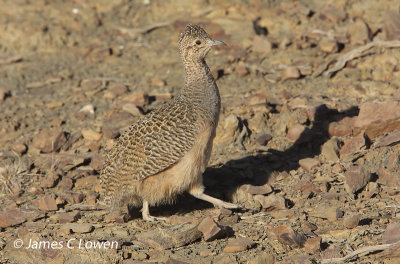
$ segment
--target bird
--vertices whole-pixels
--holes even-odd
[[[133,124],[117,139],[115,145],[106,153],[105,164],[100,174],[100,181],[103,199],[103,203],[107,205],[113,210],[128,208],[132,206],[141,207],[143,221],[150,221],[166,220],[166,218],[152,216],[149,211],[149,206],[155,206],[174,202],[178,195],[187,192],[197,198],[211,203],[215,206],[220,208],[237,209],[241,206],[215,198],[204,193],[203,174],[209,161],[220,113],[221,101],[218,87],[205,60],[206,56],[212,47],[219,45],[226,45],[223,41],[212,39],[206,31],[198,25],[188,24],[180,35],[178,43],[180,55],[185,70],[184,85],[174,97],[163,105],[147,114]]]

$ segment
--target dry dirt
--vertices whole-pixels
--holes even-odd
[[[127,0],[105,1],[44,1],[2,0],[0,9],[0,263],[287,263],[400,263],[400,191],[400,24],[399,3],[391,0],[264,1],[258,0],[238,1],[131,1]],[[172,205],[151,208],[153,215],[170,217],[166,222],[148,223],[141,220],[138,207],[133,209],[131,220],[96,209],[99,187],[98,173],[102,167],[104,153],[132,122],[174,96],[183,83],[183,71],[177,48],[178,37],[187,23],[199,23],[215,38],[227,42],[228,46],[212,50],[206,59],[219,85],[223,106],[211,160],[204,179],[208,194],[241,204],[247,209],[237,211],[221,210],[184,194]],[[102,242],[101,250],[92,246]]]

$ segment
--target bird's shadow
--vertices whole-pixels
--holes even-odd
[[[355,107],[340,112],[335,109],[329,109],[324,103],[315,109],[316,110],[311,127],[303,131],[299,138],[291,147],[284,151],[280,151],[271,149],[265,152],[235,160],[231,160],[217,168],[207,168],[204,174],[204,184],[206,188],[206,193],[215,197],[226,200],[231,199],[225,195],[231,193],[242,185],[245,184],[262,185],[267,183],[273,172],[288,172],[292,170],[296,170],[299,166],[299,160],[309,157],[313,157],[320,154],[321,147],[330,137],[328,131],[330,123],[339,121],[346,117],[353,117],[358,115],[359,109]],[[178,197],[175,204],[162,206],[153,209],[156,215],[165,215],[184,214],[196,210],[211,208],[212,204],[196,199],[188,194],[184,194]]]

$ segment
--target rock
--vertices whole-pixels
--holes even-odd
[[[98,180],[97,176],[93,175],[90,175],[85,177],[77,179],[75,183],[75,187],[77,188],[84,187],[93,186],[97,184],[99,184],[99,180]]]
[[[85,79],[80,82],[80,86],[82,89],[83,90],[87,91],[91,91],[95,90],[99,88],[103,85],[103,81],[102,80],[94,79]]]
[[[279,225],[274,231],[277,238],[280,243],[291,246],[298,247],[303,247],[306,241],[306,237],[302,234],[299,233],[295,231],[290,227],[283,225]]]
[[[56,200],[56,204],[59,205],[64,205],[66,203],[65,199],[61,198],[62,197],[57,197]]]
[[[212,217],[207,217],[203,219],[198,226],[198,230],[202,232],[204,239],[207,242],[212,241],[216,239],[221,237],[223,234],[224,233],[222,228],[219,226],[217,222],[216,223]]]
[[[256,142],[260,145],[262,146],[266,146],[268,142],[272,139],[272,136],[268,134],[263,134],[261,135],[256,138]]]
[[[71,190],[73,186],[73,182],[71,178],[66,177],[62,177],[62,178],[57,186],[57,188],[61,188],[59,189],[66,191]]]
[[[122,95],[126,93],[128,89],[126,85],[121,83],[119,83],[113,82],[109,84],[107,88],[107,91],[111,92],[114,96],[118,96]]]
[[[259,35],[255,35],[253,38],[252,47],[252,51],[257,53],[266,54],[270,53],[272,49],[272,44],[267,37]]]
[[[85,195],[81,193],[76,193],[66,192],[68,193],[64,193],[63,196],[68,203],[70,204],[74,204],[81,203],[85,197]]]
[[[307,239],[305,243],[304,244],[304,251],[310,254],[315,254],[321,250],[321,244],[322,238],[320,237],[313,237],[308,239]]]
[[[25,222],[25,221],[29,219],[32,220],[38,219],[36,218],[41,217],[44,215],[38,210],[22,210],[18,208],[12,208],[14,209],[9,209],[6,211],[0,211],[0,228],[6,228],[6,227],[18,225]]]
[[[64,104],[64,102],[60,101],[53,101],[48,103],[47,102],[46,107],[51,110],[52,110],[63,106]]]
[[[58,209],[55,198],[53,196],[49,195],[42,197],[39,200],[39,207],[41,210],[48,211],[54,211],[58,210]]]
[[[287,140],[294,143],[295,142],[299,140],[303,134],[306,128],[303,125],[297,124],[291,127],[290,127],[287,133],[286,138]]]
[[[55,186],[56,186],[57,182],[59,181],[60,175],[56,172],[52,170],[51,169],[40,181],[40,186],[43,188],[51,188]]]
[[[332,162],[338,162],[339,160],[339,141],[335,136],[324,143],[321,148],[321,154],[327,161]]]
[[[249,74],[249,69],[243,65],[239,65],[241,64],[237,65],[236,65],[234,69],[237,74],[242,77],[243,77]]]
[[[222,255],[218,255],[214,258],[212,263],[215,264],[230,264],[235,263],[237,262],[237,258],[235,256],[229,255],[225,255],[226,254]]]
[[[305,171],[309,172],[320,165],[320,163],[318,159],[310,158],[305,158],[300,160],[299,159],[299,164]]]
[[[146,245],[147,245],[156,249],[166,249],[184,246],[189,244],[201,238],[202,234],[197,228],[196,224],[185,223],[183,224],[168,227],[160,228],[153,230],[140,233],[137,237],[138,240]]]
[[[360,219],[360,214],[356,213],[354,213],[344,216],[343,220],[343,224],[346,228],[351,229],[352,229],[358,226]]]
[[[167,264],[188,264],[190,263],[186,262],[170,258],[164,263]]]
[[[400,241],[400,223],[390,223],[386,228],[385,232],[383,233],[382,240],[382,244],[391,244]]]
[[[105,215],[104,218],[104,222],[109,223],[111,222],[116,223],[124,223],[130,220],[131,218],[130,214],[122,213],[121,211],[117,210],[114,211],[110,213]]]
[[[393,132],[388,135],[381,138],[376,142],[374,146],[377,148],[379,147],[388,146],[394,145],[400,143],[400,129]]]
[[[239,215],[235,214],[229,214],[231,215],[224,214],[220,214],[218,217],[218,223],[222,226],[223,226],[224,235],[226,234],[228,235],[231,230],[230,227],[236,224],[240,221],[240,219]]]
[[[96,153],[92,155],[91,160],[89,166],[94,170],[98,171],[102,169],[104,165],[105,159],[106,158],[102,155],[96,154]]]
[[[249,261],[249,264],[274,264],[275,262],[275,258],[272,254],[265,252],[259,252],[261,253],[257,253],[257,257]]]
[[[35,136],[32,143],[33,147],[34,147],[44,153],[56,152],[65,144],[67,140],[65,134],[61,129],[57,128],[46,128],[48,129],[44,129],[36,136]]]
[[[18,143],[14,144],[11,148],[11,150],[15,152],[19,155],[20,155],[24,154],[27,150],[27,146],[25,144],[21,143]]]
[[[337,43],[335,39],[324,37],[326,38],[322,38],[319,42],[319,46],[321,50],[327,53],[334,53],[338,51],[338,47]]]
[[[343,212],[340,207],[335,206],[327,204],[319,204],[321,205],[317,205],[313,210],[309,212],[310,216],[316,217],[324,219],[327,219],[332,222],[336,222],[336,220],[342,217],[344,213]]]
[[[286,263],[297,264],[313,264],[315,263],[314,260],[310,259],[310,256],[306,255],[296,255],[289,257],[289,262]]]
[[[400,186],[400,177],[398,174],[398,173],[392,171],[384,167],[381,167],[377,172],[378,178],[378,182],[381,184],[388,186]]]
[[[239,132],[239,128],[240,122],[239,118],[232,114],[231,114],[226,117],[226,118],[222,120],[222,126],[219,126],[219,129],[217,129],[217,134],[215,139],[214,142],[217,143],[225,142],[229,140],[234,140],[234,137],[237,132]]]
[[[350,155],[361,151],[367,148],[367,145],[366,136],[364,132],[360,132],[357,136],[345,140],[343,145],[341,149],[340,150],[340,157],[342,158],[346,156],[346,155]]]
[[[249,185],[243,185],[238,188],[235,188],[229,193],[228,194],[229,199],[233,201],[235,203],[244,205],[247,209],[247,207],[252,208],[254,207],[254,204],[253,195],[247,192]]]
[[[77,221],[81,216],[80,212],[78,211],[74,211],[70,212],[63,212],[56,214],[56,218],[58,223],[64,224],[65,223],[69,223]]]
[[[297,79],[301,76],[299,71],[297,67],[292,66],[288,66],[282,71],[281,72],[280,76],[282,81],[289,80],[293,80]]]
[[[93,104],[88,104],[84,106],[79,110],[79,112],[88,113],[93,115],[95,112],[95,110]]]
[[[295,188],[299,190],[304,193],[305,192],[310,192],[316,194],[321,193],[321,190],[310,181],[305,180],[301,180],[296,186]]]
[[[143,107],[149,103],[149,97],[147,93],[142,91],[140,92],[138,92],[130,94],[127,95],[122,98],[123,101],[130,102],[134,104],[139,107]]]
[[[167,84],[166,81],[161,79],[156,76],[152,78],[151,83],[152,86],[161,87],[163,87]]]
[[[272,193],[273,191],[272,187],[268,184],[265,184],[261,186],[247,185],[247,191],[249,194],[256,195],[264,195]]]
[[[85,223],[69,223],[64,225],[64,226],[66,229],[70,229],[70,230],[75,233],[81,233],[79,234],[85,233],[89,233],[93,231],[94,229],[94,228],[91,224]]]
[[[353,127],[356,120],[356,118],[344,117],[343,119],[338,122],[331,122],[328,127],[328,134],[333,137],[334,136],[340,137],[343,136],[351,135],[353,131]]]
[[[331,5],[325,5],[320,11],[320,15],[319,17],[324,20],[328,19],[329,20],[332,22],[336,23],[341,21],[345,19],[347,16],[347,15],[344,11],[337,8]]]
[[[387,10],[385,15],[384,18],[385,29],[386,37],[387,40],[399,40],[400,38],[400,15],[398,12],[391,10]]]
[[[361,45],[366,43],[369,42],[370,38],[370,31],[368,26],[363,20],[358,18],[359,19],[356,19],[355,23],[351,24],[348,29],[348,34],[350,37],[350,43],[353,45]]]
[[[311,235],[314,234],[314,230],[315,232],[318,228],[316,224],[315,226],[315,224],[308,221],[304,221],[303,226],[303,231],[307,234]]]
[[[367,102],[362,104],[358,115],[355,121],[354,126],[360,130],[364,130],[369,138],[374,138],[385,133],[390,132],[396,130],[400,130],[400,101],[388,101],[381,103]]]
[[[102,134],[97,132],[90,129],[82,129],[81,132],[83,137],[87,140],[93,141],[97,141],[101,139],[102,135]]]
[[[173,225],[177,225],[181,224],[186,223],[198,224],[199,221],[198,218],[197,218],[193,216],[185,216],[177,215],[173,215],[169,217],[168,216],[168,220],[169,224]]]
[[[261,204],[262,208],[268,211],[279,210],[286,209],[286,203],[285,198],[282,197],[282,196],[274,194],[271,194],[267,196],[260,195],[256,195],[254,196],[254,200],[258,201]]]
[[[371,179],[371,173],[367,171],[365,167],[363,166],[354,165],[350,167],[349,167],[345,173],[345,187],[348,193],[353,193],[353,194],[364,188],[368,183]]]
[[[140,116],[141,114],[140,110],[139,109],[135,104],[131,103],[127,103],[122,106],[122,110],[132,115],[133,116]]]
[[[115,138],[120,134],[121,130],[123,130],[127,128],[131,124],[135,121],[135,118],[130,114],[126,112],[116,112],[118,113],[114,113],[108,118],[103,122],[102,132],[105,136],[105,137],[110,139]]]
[[[8,95],[9,97],[10,95],[10,90],[5,88],[0,87],[0,103],[4,101]]]
[[[233,253],[240,252],[246,250],[250,248],[254,245],[254,242],[251,240],[250,239],[241,237],[242,238],[237,238],[228,240],[228,244],[226,246],[223,250],[224,253]]]
[[[86,198],[85,203],[89,205],[95,205],[98,198],[99,198],[99,194],[93,191],[91,192],[89,192],[86,196]],[[94,185],[94,187],[97,186],[99,185]]]

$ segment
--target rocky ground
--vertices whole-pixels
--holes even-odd
[[[0,12],[0,263],[245,263],[400,263],[400,157],[400,5],[391,0],[287,1],[151,1],[104,1],[44,1],[2,0]],[[208,194],[243,205],[247,210],[238,211],[222,210],[184,194],[173,205],[151,208],[153,215],[169,217],[166,222],[148,223],[140,219],[139,209],[132,209],[132,219],[110,214],[95,207],[100,186],[98,176],[104,160],[104,153],[130,124],[174,96],[183,83],[183,71],[177,49],[178,36],[188,22],[201,24],[215,38],[225,41],[229,46],[211,50],[207,60],[220,88],[223,106],[211,160],[204,176]]]

